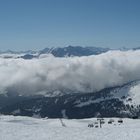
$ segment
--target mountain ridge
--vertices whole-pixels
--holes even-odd
[[[67,117],[67,118],[74,119],[88,118],[95,117],[122,117],[135,118],[139,118],[140,116],[140,104],[136,102],[135,104],[135,99],[130,93],[131,89],[135,88],[135,86],[140,85],[140,81],[138,80],[139,81],[134,81],[123,85],[104,89],[100,91],[95,93],[77,94],[73,94],[60,96],[52,97],[45,97],[41,96],[36,98],[30,98],[16,103],[11,105],[6,106],[1,108],[0,111],[2,114],[11,115],[31,116],[36,115],[40,115],[40,117],[59,118],[63,118],[64,112]]]
[[[10,51],[12,50],[5,51],[0,51],[0,57],[9,58],[14,58],[12,57],[14,54],[17,55],[15,58],[32,59],[35,58],[39,58],[41,55],[46,54],[50,54],[54,56],[55,57],[64,57],[83,56],[97,55],[103,53],[113,50],[119,50],[123,51],[134,50],[139,50],[140,48],[140,47],[134,48],[128,49],[130,48],[121,48],[115,49],[99,47],[90,47],[74,46],[66,46],[68,47],[63,47],[49,48],[45,48],[41,50],[37,51],[27,50],[29,51]]]

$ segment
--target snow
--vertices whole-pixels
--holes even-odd
[[[139,80],[134,82],[133,82],[129,85],[130,84],[123,86],[125,87],[115,89],[115,90],[111,92],[111,95],[116,98],[118,98],[123,101],[124,101],[125,104],[133,105],[136,106],[140,104],[140,93],[139,95],[140,91],[139,93],[140,89],[140,82]],[[125,99],[121,99],[124,95]],[[132,100],[129,100],[130,99]]]
[[[137,85],[133,87],[132,86],[129,92],[130,97],[132,98],[132,102],[137,105],[139,105],[140,103],[140,84]]]
[[[96,122],[97,118],[75,120],[77,119],[72,120],[64,119],[40,119],[27,117],[23,117],[17,116],[19,117],[9,116],[0,116],[0,140],[52,140],[103,140],[119,140],[139,140],[140,138],[140,134],[139,136],[140,130],[140,120],[124,119],[123,118],[124,123],[119,125],[118,121],[120,119],[118,118],[112,118],[115,122],[114,121],[112,125],[107,123],[110,119],[111,118],[105,119],[105,124],[103,124],[102,128],[90,128],[89,129],[88,124]]]
[[[68,117],[66,115],[66,110],[64,108],[61,112],[64,119],[65,117],[67,120]]]
[[[82,101],[84,100],[79,100],[75,101],[75,106],[78,107],[82,107],[97,103],[99,103],[103,101],[105,101],[116,98],[116,99],[120,99],[119,100],[124,102],[124,104],[127,104],[136,106],[140,104],[140,93],[139,95],[140,87],[140,82],[139,80],[137,81],[138,80],[134,81],[121,87],[118,87],[110,91],[110,96],[102,97],[96,99],[92,98],[88,100]],[[132,100],[129,100],[130,99]]]
[[[90,105],[90,104],[99,103],[102,101],[108,100],[112,98],[108,97],[104,98],[102,96],[102,98],[91,100],[90,100],[83,102],[79,101],[77,102],[76,100],[75,104],[76,103],[75,107],[82,107]]]
[[[18,109],[12,112],[13,115],[16,114],[20,113],[20,109]]]

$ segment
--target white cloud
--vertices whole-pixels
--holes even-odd
[[[39,59],[26,60],[20,59],[6,59],[0,58],[0,93],[4,93],[5,91],[9,91],[9,93],[14,94],[31,95],[38,94],[51,93],[55,91],[56,94],[60,91],[66,92],[70,91],[77,92],[91,92],[98,91],[104,88],[123,84],[133,80],[140,79],[140,51],[129,51],[125,52],[119,51],[111,51],[100,55],[92,56],[81,57],[61,58],[57,58],[52,56],[42,57]]]

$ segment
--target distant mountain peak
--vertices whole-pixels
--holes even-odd
[[[67,57],[80,56],[78,57],[82,56],[85,56],[96,55],[107,52],[111,50],[118,50],[122,51],[135,50],[140,50],[140,47],[134,48],[129,49],[129,48],[124,47],[117,49],[113,49],[101,47],[89,46],[85,47],[79,46],[74,46],[70,45],[66,47],[59,47],[45,48],[39,51],[34,51],[30,50],[26,51],[13,51],[9,50],[5,51],[0,51],[0,57],[7,58],[21,58],[26,59],[39,58],[40,55],[45,54],[50,54],[56,57]],[[15,54],[16,56],[16,57],[14,56]]]

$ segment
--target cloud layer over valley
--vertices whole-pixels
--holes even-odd
[[[140,51],[125,51],[127,52],[119,51],[109,51],[109,52],[98,55],[79,57],[57,58],[52,56],[46,57],[42,57],[38,59],[25,60],[20,58],[18,59],[8,59],[0,58],[0,94],[6,94],[6,93],[14,95],[18,94],[23,95],[27,95],[50,94],[56,94],[60,92],[67,93],[71,92],[78,93],[93,92],[98,91],[107,87],[117,86],[140,78]]]

